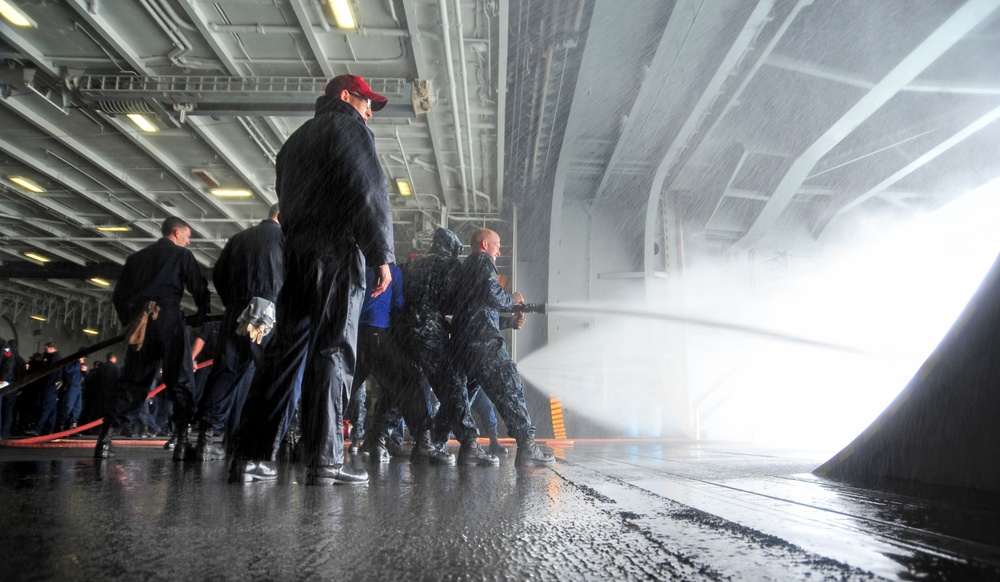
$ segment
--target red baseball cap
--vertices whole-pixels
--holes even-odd
[[[388,98],[373,92],[368,84],[362,77],[354,75],[339,75],[330,80],[324,89],[324,93],[329,96],[338,95],[344,90],[351,92],[371,100],[371,107],[372,111],[379,111],[387,104]]]

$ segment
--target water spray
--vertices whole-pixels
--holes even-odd
[[[535,311],[522,310],[523,312],[542,313],[550,313],[616,315],[629,317],[652,318],[671,322],[726,330],[741,333],[767,337],[789,342],[814,346],[863,355],[874,355],[872,352],[851,346],[818,340],[755,327],[693,317],[655,310],[615,305],[571,305],[517,304],[539,310]]]

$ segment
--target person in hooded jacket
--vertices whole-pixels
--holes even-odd
[[[241,322],[241,316],[256,300],[261,310],[273,309],[284,280],[284,244],[279,219],[279,204],[269,207],[268,217],[255,226],[236,234],[227,241],[213,269],[213,283],[226,309],[221,323],[213,363],[199,405],[196,420],[199,432],[194,457],[199,460],[219,460],[225,457],[225,449],[211,442],[214,431],[223,427],[232,413],[235,402],[239,401],[237,390],[251,365],[260,365],[265,348],[275,334],[267,333],[258,341],[245,333],[250,321]]]
[[[537,446],[534,440],[535,428],[531,421],[524,398],[523,385],[515,364],[507,351],[501,328],[500,312],[513,312],[516,303],[524,303],[519,291],[512,295],[504,290],[499,283],[495,259],[500,256],[500,236],[490,229],[480,228],[473,235],[470,243],[471,253],[464,261],[456,284],[455,307],[452,323],[453,335],[451,344],[455,359],[470,381],[479,385],[496,407],[510,434],[517,442],[515,465],[522,466],[554,463],[554,457]],[[520,313],[508,320],[510,327],[519,328],[523,323],[524,314]]]
[[[358,318],[365,293],[365,266],[372,265],[375,275],[371,295],[380,295],[392,280],[388,264],[395,262],[391,211],[388,198],[387,181],[376,152],[374,134],[366,125],[373,112],[382,109],[389,99],[373,92],[361,76],[342,75],[332,78],[317,101],[315,116],[294,132],[284,144],[276,159],[276,187],[281,207],[281,224],[285,239],[285,283],[278,297],[275,336],[265,351],[262,364],[255,374],[234,440],[229,480],[235,482],[276,478],[276,469],[270,465],[276,458],[301,393],[301,456],[307,467],[307,483],[367,483],[367,473],[344,464],[343,418],[355,368]],[[294,381],[301,368],[302,383]]]
[[[420,366],[441,405],[435,419],[435,426],[430,438],[439,445],[446,441],[450,431],[460,443],[457,464],[495,466],[499,464],[498,458],[483,451],[477,442],[478,431],[471,413],[465,376],[454,363],[449,348],[449,327],[445,316],[454,312],[455,304],[454,290],[461,284],[458,279],[461,263],[458,258],[463,246],[457,235],[449,229],[439,228],[434,234],[429,253],[406,262],[404,273],[404,293],[406,300],[400,319],[399,329],[408,353]]]
[[[432,446],[430,433],[433,417],[422,389],[423,380],[420,369],[402,349],[391,325],[393,317],[404,305],[404,277],[398,265],[391,265],[392,280],[387,291],[379,296],[366,298],[362,310],[359,331],[359,356],[355,383],[369,373],[376,379],[381,391],[366,447],[371,462],[378,463],[388,459],[387,441],[390,411],[396,408],[417,438],[411,453],[411,461],[450,465],[455,464],[455,457]],[[368,286],[373,283],[373,270],[366,269]]]

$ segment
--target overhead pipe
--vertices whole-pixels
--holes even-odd
[[[463,211],[469,212],[469,189],[467,179],[458,110],[458,103],[456,87],[456,78],[454,68],[450,34],[450,23],[447,10],[446,0],[439,0],[439,7],[446,61],[446,66],[449,85],[450,99],[456,144],[458,153],[463,200]]]
[[[474,193],[476,186],[474,144],[472,136],[472,124],[468,94],[470,85],[468,79],[462,16],[461,13],[460,0],[453,0],[454,9],[456,13],[456,24],[460,63],[460,70],[462,78],[464,109],[465,107],[466,134],[469,150],[469,170],[471,187]],[[478,197],[473,196],[473,209],[478,213]],[[489,203],[486,210],[490,210]],[[486,201],[489,202],[489,196]]]
[[[401,155],[401,160],[404,165],[409,183],[414,195],[416,194],[415,185],[408,161],[407,161],[402,141],[399,135],[398,126],[397,126],[394,133]],[[422,209],[419,205],[419,200],[415,195],[414,200],[417,205],[417,209],[423,214],[427,216],[432,222],[441,225],[443,221],[443,215],[441,221],[437,221],[433,216]],[[438,208],[443,208],[440,200],[435,197],[438,203]]]

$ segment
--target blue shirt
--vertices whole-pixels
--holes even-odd
[[[375,274],[373,268],[366,266],[366,295],[359,318],[359,324],[385,329],[390,327],[391,316],[394,311],[401,310],[404,302],[403,291],[403,278],[401,269],[395,263],[390,263],[389,267],[392,280],[386,290],[381,294],[374,298],[370,296],[374,283]]]

